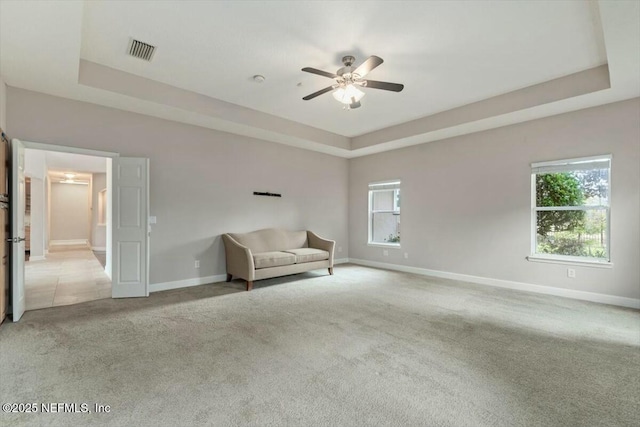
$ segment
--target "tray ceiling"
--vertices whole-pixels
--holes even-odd
[[[459,134],[634,97],[640,95],[640,9],[637,2],[516,1],[344,2],[158,2],[136,1],[104,2],[18,2],[0,1],[0,54],[2,74],[8,85],[266,139],[348,157]],[[480,124],[454,123],[433,129],[419,125],[420,121],[478,102],[510,94],[529,87],[603,66],[612,74],[605,86],[591,85],[592,91],[530,105],[482,119]],[[369,75],[371,79],[403,83],[406,89],[401,93],[367,90],[360,109],[347,112],[328,94],[307,102],[300,98],[330,84],[332,80],[299,71],[306,66],[335,72],[345,54],[355,55],[357,64],[374,54],[386,61]],[[156,46],[151,62],[126,55],[131,37]],[[267,78],[258,84],[252,78],[257,73]]]

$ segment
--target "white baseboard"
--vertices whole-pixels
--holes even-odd
[[[397,271],[461,281],[490,286],[517,290],[550,295],[607,304],[632,308],[640,309],[640,299],[630,298],[583,291],[545,286],[526,283],[481,277],[421,268],[350,258],[348,261],[354,264]]]
[[[106,251],[106,247],[100,247],[92,246],[91,249],[93,251]]]
[[[87,239],[74,239],[72,240],[51,240],[50,242],[50,246],[63,245],[75,245],[88,244],[88,243]]]
[[[149,284],[149,293],[155,292],[176,289],[207,284],[221,282],[226,280],[226,273],[221,275],[217,275],[202,277],[193,278],[168,282]]]
[[[29,259],[29,261],[42,261],[46,259],[46,257],[44,256],[30,256]]]
[[[226,280],[226,273],[221,275],[217,275],[195,278],[160,283],[150,284],[149,289],[150,293],[155,292],[201,285],[213,283],[221,282]],[[334,265],[348,263],[349,259],[348,258],[334,259]]]

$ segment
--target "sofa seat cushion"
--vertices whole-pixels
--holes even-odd
[[[329,252],[322,250],[311,248],[300,248],[298,249],[289,249],[284,252],[286,252],[295,255],[296,261],[297,264],[317,261],[328,260],[329,258]]]
[[[296,263],[296,256],[293,254],[285,252],[273,251],[275,252],[264,252],[253,254],[254,264],[256,269],[289,265]]]

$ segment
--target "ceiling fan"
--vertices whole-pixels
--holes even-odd
[[[364,92],[358,89],[358,86],[397,92],[403,91],[404,85],[402,84],[385,82],[363,79],[367,74],[383,63],[383,59],[377,56],[371,56],[355,69],[353,65],[356,59],[352,56],[344,56],[342,60],[344,67],[340,68],[335,74],[310,67],[303,68],[302,71],[334,79],[336,80],[334,84],[304,97],[302,99],[306,101],[314,98],[328,92],[333,91],[334,98],[345,105],[344,109],[353,109],[361,106],[360,101],[365,94]]]

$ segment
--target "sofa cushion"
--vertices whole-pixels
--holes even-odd
[[[296,257],[294,254],[283,252],[264,252],[253,254],[254,264],[256,269],[280,266],[289,265],[296,263]]]
[[[295,255],[296,261],[297,264],[316,261],[326,260],[329,259],[329,252],[322,250],[310,248],[302,248],[298,249],[288,249],[283,251]]]
[[[254,253],[259,253],[277,251],[283,251],[289,249],[294,249],[308,247],[307,236],[307,231],[292,231],[270,228],[247,233],[229,233],[230,236],[239,243],[249,248]]]

